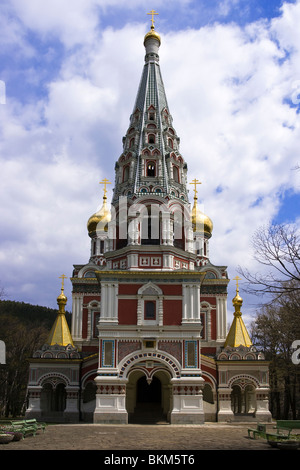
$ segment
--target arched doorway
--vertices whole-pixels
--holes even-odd
[[[161,383],[159,379],[154,375],[151,382],[147,382],[145,374],[143,376],[138,379],[137,384],[137,396],[136,405],[148,404],[152,404],[161,405]]]
[[[238,414],[247,415],[253,415],[256,409],[255,402],[255,391],[253,385],[249,384],[243,387],[237,384],[232,386],[231,398],[232,410],[235,415],[240,415]]]
[[[146,424],[166,424],[170,408],[170,375],[164,371],[160,371],[154,374],[150,377],[141,371],[139,370],[133,370],[129,377],[129,382],[126,388],[126,395],[127,402],[126,406],[128,414],[129,423]]]
[[[66,388],[64,383],[59,383],[55,386],[50,383],[44,383],[41,394],[41,408],[42,416],[46,419],[52,420],[51,418],[58,420],[63,417],[63,413],[66,407]]]

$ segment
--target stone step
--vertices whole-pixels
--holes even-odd
[[[158,424],[162,423],[162,424],[167,422],[166,418],[167,417],[163,415],[163,411],[161,407],[155,404],[148,404],[144,403],[146,404],[137,405],[133,414],[129,418],[129,423],[140,424]]]

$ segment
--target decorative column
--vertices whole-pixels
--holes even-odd
[[[224,422],[233,420],[234,416],[234,414],[231,407],[231,393],[232,389],[230,388],[219,388],[218,391],[218,400],[219,404],[218,417],[218,422]]]
[[[78,408],[79,401],[78,388],[76,387],[77,388],[69,387],[71,388],[66,388],[66,407],[64,411],[64,421],[67,422],[74,422],[79,421],[79,406]]]
[[[28,407],[25,414],[25,418],[28,419],[41,419],[41,393],[42,387],[40,386],[36,386],[32,387],[28,387]]]
[[[272,420],[272,416],[269,410],[269,388],[265,387],[260,387],[262,388],[258,388],[255,390],[256,396],[256,409],[255,416],[260,419],[258,420],[265,421],[270,421]]]
[[[95,378],[95,380],[97,386],[96,401],[96,405],[94,413],[94,423],[113,424],[128,424],[128,414],[126,408],[126,386],[127,380],[121,380],[116,377],[109,377],[99,376]]]
[[[202,391],[204,384],[204,379],[200,377],[194,378],[195,377],[186,378],[182,377],[179,379],[172,379],[171,381],[173,389],[173,408],[170,415],[170,420],[171,424],[203,424],[205,419],[203,405],[203,396]]]

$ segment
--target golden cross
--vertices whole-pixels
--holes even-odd
[[[67,279],[67,275],[66,277],[64,274],[58,278],[62,279],[62,285],[61,289],[64,290],[64,280]]]
[[[104,184],[104,197],[106,197],[106,193],[107,191],[106,186],[107,184],[111,184],[111,182],[110,182],[105,178],[104,177],[103,181],[99,182],[99,184]]]
[[[152,20],[151,18],[152,26],[153,28],[154,26],[154,15],[158,15],[157,11],[156,13],[155,10],[152,9],[149,13],[146,14],[148,15],[152,15]]]
[[[238,283],[238,281],[242,279],[240,278],[237,276],[234,278],[232,279],[236,281],[236,288],[237,292],[239,290],[238,286],[239,288]]]
[[[194,197],[196,197],[197,191],[197,186],[195,185],[200,184],[202,184],[200,181],[195,178],[190,184],[193,184],[194,186]]]

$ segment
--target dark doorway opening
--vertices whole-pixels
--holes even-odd
[[[147,383],[145,375],[137,381],[137,404],[148,403],[152,403],[161,404],[161,383],[159,379],[154,376],[150,384]]]
[[[161,381],[157,377],[153,376],[151,383],[148,383],[145,376],[139,378],[136,385],[136,405],[134,413],[131,415],[130,420],[131,423],[145,424],[151,424],[166,423],[166,418],[163,414],[162,403],[162,388]]]

